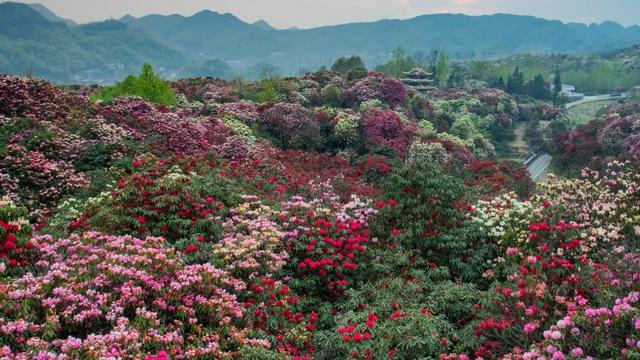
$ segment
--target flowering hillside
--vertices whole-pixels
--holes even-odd
[[[401,83],[378,72],[351,79],[329,71],[296,78],[242,84],[209,79],[190,79],[171,83],[178,97],[174,106],[157,105],[138,97],[122,97],[95,103],[87,100],[94,88],[66,92],[40,80],[0,76],[0,359],[528,359],[640,359],[640,174],[635,162],[611,160],[600,170],[584,169],[579,179],[551,179],[535,188],[524,167],[496,159],[495,147],[509,138],[523,108],[501,90],[439,91],[427,96],[407,91]],[[632,131],[612,120],[609,127]]]

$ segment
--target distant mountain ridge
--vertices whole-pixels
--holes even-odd
[[[69,26],[73,26],[77,25],[73,20],[67,19],[60,17],[50,10],[43,5],[38,3],[34,3],[30,4],[26,4],[36,11],[45,18],[50,21],[58,21],[63,22]]]
[[[394,49],[400,45],[410,54],[420,51],[427,52],[435,48],[446,48],[451,56],[458,59],[500,57],[526,52],[535,53],[564,53],[573,54],[606,52],[640,43],[640,26],[625,27],[613,22],[588,25],[506,14],[475,16],[456,14],[425,15],[405,20],[384,20],[366,23],[355,23],[307,29],[276,30],[263,20],[251,24],[243,21],[233,15],[204,10],[191,16],[169,15],[125,16],[119,19],[75,26],[63,24],[55,14],[22,3],[0,3],[0,73],[23,73],[28,66],[38,74],[59,82],[106,82],[115,80],[122,73],[139,67],[143,61],[152,62],[166,77],[177,77],[202,72],[227,77],[239,74],[255,74],[256,66],[280,68],[287,74],[295,74],[301,69],[316,69],[323,65],[330,65],[338,56],[360,55],[368,66],[374,66],[387,60]]]
[[[144,33],[132,30],[122,22],[111,20],[75,26],[70,26],[60,21],[50,21],[28,5],[17,3],[6,2],[0,4],[0,73],[17,74],[33,73],[56,82],[71,83],[108,83],[138,71],[144,62],[152,62],[162,71],[169,74],[186,61],[181,53],[154,40]]]

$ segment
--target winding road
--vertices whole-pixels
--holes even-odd
[[[526,166],[533,180],[538,180],[538,179],[550,164],[552,160],[552,156],[544,153],[537,157]]]
[[[618,94],[608,94],[592,96],[586,96],[582,99],[577,101],[565,104],[565,109],[569,109],[575,106],[585,103],[597,101],[616,100],[623,99],[627,97],[627,93],[622,93]]]

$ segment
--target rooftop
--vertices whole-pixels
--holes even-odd
[[[434,74],[424,71],[423,69],[419,68],[415,68],[408,72],[403,72],[403,74],[407,76],[424,77],[432,76]]]

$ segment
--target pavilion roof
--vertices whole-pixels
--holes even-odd
[[[429,73],[425,71],[421,68],[415,68],[408,72],[403,72],[404,75],[409,76],[420,76],[424,77],[434,75],[431,73]]]

